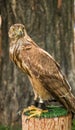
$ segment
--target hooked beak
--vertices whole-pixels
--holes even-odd
[[[24,35],[23,34],[23,32],[21,28],[19,28],[18,32],[17,30],[17,35],[20,36]]]

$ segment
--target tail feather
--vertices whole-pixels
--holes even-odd
[[[75,112],[75,98],[71,92],[66,98],[67,102],[69,106],[70,112],[71,110],[74,114]]]
[[[61,104],[62,102],[64,106],[71,112],[75,113],[75,98],[71,92],[69,93],[64,97],[61,97],[60,102],[61,100]]]

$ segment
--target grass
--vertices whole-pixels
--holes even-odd
[[[40,117],[47,118],[52,118],[57,117],[64,116],[68,114],[68,112],[65,108],[57,106],[47,106],[48,112],[46,112],[42,113]],[[26,113],[24,114],[29,116],[31,111],[26,111],[28,112],[24,112]],[[38,117],[37,115],[36,117]],[[33,109],[33,111],[34,111],[34,110]]]
[[[72,130],[75,130],[75,119],[71,122],[73,123],[72,128]]]
[[[6,126],[1,125],[0,128],[0,130],[23,130],[21,128],[14,126],[16,127]]]

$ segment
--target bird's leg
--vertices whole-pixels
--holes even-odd
[[[31,104],[34,106],[38,107],[38,100],[33,100]]]
[[[39,97],[38,99],[38,96],[34,90],[35,97],[34,95],[34,101],[33,99],[32,105],[33,105],[44,110],[46,109],[46,106],[42,99]]]
[[[34,94],[34,99],[31,104],[37,107],[38,105],[38,96],[34,89],[33,88]]]
[[[22,114],[27,113],[25,112],[29,111],[30,116],[27,117],[27,120],[31,118],[36,116],[40,117],[42,113],[48,112],[48,110],[44,110],[34,106],[30,106],[26,109],[24,109]]]
[[[47,109],[45,104],[43,100],[42,101],[41,97],[38,103],[38,108],[45,110]]]
[[[34,100],[35,105],[38,105],[36,106],[32,105],[27,108],[24,109],[22,114],[27,113],[25,112],[29,112],[30,116],[29,115],[27,119],[31,119],[29,118],[36,116],[40,117],[42,113],[48,112],[47,108],[46,108],[45,104],[44,104],[42,99],[40,99],[38,104],[37,100]]]

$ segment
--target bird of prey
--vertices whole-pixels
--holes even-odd
[[[53,98],[54,98],[62,104],[68,111],[75,112],[75,98],[71,91],[71,88],[68,82],[65,77],[62,73],[60,66],[54,59],[51,55],[37,45],[28,35],[25,29],[24,25],[20,24],[15,24],[10,27],[9,31],[10,47],[9,49],[10,55],[11,60],[25,73],[27,74],[30,81],[32,85],[35,97],[34,95],[34,98],[35,102],[39,101],[42,105],[44,102],[45,101],[50,100]]]

